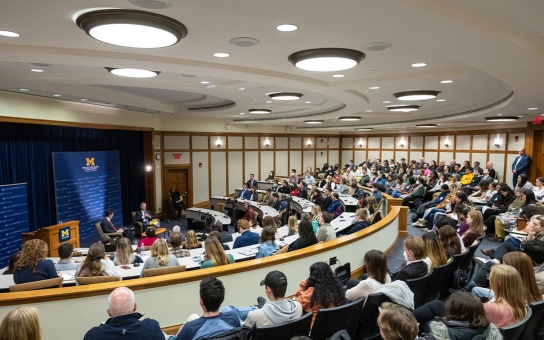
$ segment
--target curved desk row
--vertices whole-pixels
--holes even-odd
[[[219,267],[133,280],[72,287],[56,288],[37,291],[8,293],[0,294],[0,318],[4,317],[9,311],[18,306],[29,305],[38,308],[44,339],[65,339],[82,338],[88,329],[99,324],[107,319],[107,296],[115,287],[126,286],[135,291],[139,312],[146,312],[146,317],[157,319],[162,327],[178,325],[184,322],[191,313],[201,314],[199,303],[199,284],[202,279],[209,276],[215,276],[222,280],[226,288],[226,297],[223,305],[229,304],[243,306],[255,304],[256,297],[264,295],[263,287],[258,284],[270,270],[278,269],[284,272],[289,280],[287,295],[295,294],[300,282],[307,278],[310,265],[318,261],[326,261],[335,255],[342,264],[349,262],[357,275],[363,265],[363,254],[372,248],[387,251],[394,246],[398,236],[404,234],[407,217],[407,207],[389,206],[389,212],[382,221],[357,233],[296,251]]]

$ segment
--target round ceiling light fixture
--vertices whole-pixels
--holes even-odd
[[[420,124],[415,126],[418,128],[435,128],[439,125],[437,124]]]
[[[251,114],[269,114],[273,111],[269,109],[250,109],[247,111]]]
[[[0,36],[2,36],[12,38],[20,37],[20,34],[16,32],[0,30]]]
[[[499,116],[495,117],[485,117],[486,121],[493,122],[511,122],[519,120],[520,117],[518,116]]]
[[[419,91],[409,91],[394,93],[394,95],[398,100],[409,101],[416,101],[432,99],[436,97],[439,93],[442,93],[439,91],[427,90],[421,90]]]
[[[293,24],[281,24],[276,27],[277,30],[284,32],[290,32],[294,31],[298,29],[298,26]]]
[[[305,120],[304,123],[309,124],[321,124],[325,121],[323,120]]]
[[[111,44],[124,47],[141,48],[158,48],[171,46],[177,43],[188,34],[187,28],[180,22],[169,17],[154,13],[136,10],[116,9],[105,9],[84,13],[77,18],[76,24],[90,36],[100,41]]]
[[[387,108],[389,111],[396,112],[411,112],[419,110],[420,106],[416,105],[393,105],[391,106],[387,106]]]
[[[375,42],[373,43],[369,43],[363,46],[364,51],[365,50],[374,51],[381,51],[386,49],[392,46],[392,44],[385,42]]]
[[[358,121],[362,118],[361,117],[355,116],[345,116],[337,118],[341,121]]]
[[[282,100],[287,101],[296,100],[300,99],[303,95],[304,94],[299,93],[279,92],[275,93],[269,93],[268,95],[271,99],[276,100]]]
[[[373,130],[373,128],[356,128],[355,131],[369,131]]]
[[[317,48],[296,52],[290,55],[288,59],[294,66],[300,69],[308,71],[316,71],[320,72],[337,71],[349,69],[354,67],[365,58],[365,53],[356,50],[340,48]]]
[[[140,69],[122,68],[110,68],[106,67],[107,70],[111,73],[118,76],[134,78],[149,78],[156,77],[160,72],[156,71],[152,71]]]

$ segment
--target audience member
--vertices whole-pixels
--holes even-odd
[[[146,202],[141,202],[140,206],[140,210],[136,211],[135,218],[136,222],[140,222],[143,224],[144,228],[148,226],[153,218],[154,217],[152,212],[148,210],[147,211],[147,207]]]
[[[38,239],[33,239],[25,242],[20,256],[15,264],[15,268],[13,274],[13,279],[16,284],[25,283],[49,279],[58,277],[53,261],[45,258],[48,254],[48,247],[44,240]]]
[[[240,235],[234,240],[233,249],[258,244],[260,239],[259,235],[250,231],[250,223],[246,220],[241,219],[237,223],[237,225]]]
[[[145,233],[146,237],[142,238],[138,243],[137,247],[142,247],[142,246],[146,247],[150,247],[156,242],[158,238],[156,235],[156,227],[150,226],[146,228]]]
[[[70,243],[65,243],[61,244],[58,249],[59,259],[60,257],[59,261],[55,264],[55,269],[58,271],[74,270],[77,268],[77,264],[71,261],[71,260],[73,253],[73,245]]]
[[[363,229],[369,226],[370,224],[367,219],[368,217],[367,212],[368,210],[364,208],[360,208],[356,210],[355,217],[355,223],[353,223],[353,225],[346,234],[347,235],[354,233]]]
[[[204,260],[201,264],[201,268],[207,268],[216,266],[225,265],[231,263],[235,263],[234,257],[230,254],[226,254],[220,242],[216,237],[212,236],[208,236],[205,241],[205,245]]]
[[[460,254],[462,251],[462,246],[458,234],[452,226],[447,225],[439,229],[438,234],[440,240],[445,253],[448,258],[450,258],[454,255]]]
[[[382,304],[377,322],[382,339],[387,340],[399,340],[416,339],[418,332],[418,324],[413,314],[406,308],[397,304],[387,302]]]
[[[187,231],[186,236],[185,242],[183,244],[182,248],[188,250],[200,248],[202,247],[202,243],[197,239],[196,232],[191,229]]]
[[[437,234],[433,232],[428,232],[423,234],[422,238],[424,242],[425,252],[426,259],[424,260],[428,267],[428,271],[429,271],[436,267],[446,264],[449,258],[447,257],[441,242]]]
[[[97,340],[120,339],[142,340],[153,339],[164,339],[168,337],[161,329],[159,324],[156,320],[147,318],[140,320],[145,314],[137,312],[137,305],[135,299],[134,292],[130,289],[126,287],[118,287],[108,296],[108,306],[107,313],[110,318],[100,325],[92,328],[85,335],[84,340]]]
[[[391,276],[392,281],[399,280],[405,281],[405,280],[419,277],[425,275],[428,271],[427,264],[423,260],[425,255],[425,250],[424,241],[420,238],[409,236],[404,240],[404,257],[407,263]]]
[[[143,260],[138,255],[134,254],[130,241],[126,238],[119,238],[117,241],[117,248],[115,254],[111,254],[110,257],[113,261],[115,265],[119,266],[120,265],[128,265],[138,263],[143,263]]]
[[[463,228],[463,224],[459,227],[458,233],[461,237],[464,246],[466,247],[471,246],[473,242],[479,238],[484,236],[485,234],[483,220],[483,214],[478,210],[474,209],[469,211],[466,218],[465,223],[469,229]]]
[[[24,306],[12,310],[5,315],[0,325],[0,339],[5,340],[41,340],[42,338],[37,309],[30,306]]]
[[[260,309],[255,309],[249,313],[243,325],[250,326],[257,325],[258,327],[276,325],[281,324],[299,318],[302,314],[302,307],[300,303],[284,297],[287,287],[287,279],[284,273],[275,270],[270,272],[266,275],[265,279],[261,281],[260,285],[264,286],[266,295],[270,301],[266,302]]]
[[[162,239],[158,239],[153,245],[151,249],[151,255],[145,262],[141,272],[140,277],[144,277],[144,273],[146,269],[150,269],[163,267],[168,266],[179,266],[180,264],[176,256],[170,254],[166,241]]]
[[[97,242],[93,244],[89,247],[88,254],[84,261],[78,268],[75,275],[77,277],[111,276],[116,276],[121,277],[120,273],[113,262],[108,258],[105,257],[105,249],[102,243]]]
[[[275,240],[275,232],[273,228],[268,226],[263,229],[260,239],[261,244],[258,247],[258,251],[255,258],[259,258],[266,257],[272,255],[278,251],[279,247]]]
[[[189,257],[191,256],[189,250],[185,249],[182,248],[182,234],[179,232],[172,232],[169,239],[171,248],[170,249],[170,253],[176,257],[176,258]]]
[[[319,229],[317,233],[317,238],[318,242],[325,242],[336,238],[336,233],[334,227],[329,224],[332,220],[332,215],[328,212],[323,212],[320,219],[319,224],[320,225]]]
[[[214,277],[209,277],[202,280],[200,284],[200,305],[204,314],[200,317],[196,315],[191,315],[187,321],[183,325],[176,336],[176,340],[188,340],[199,339],[213,336],[225,331],[241,326],[240,320],[238,316],[235,312],[219,312],[219,308],[224,300],[225,293],[225,289],[221,281]]]
[[[534,267],[533,268],[535,275],[535,279],[538,287],[541,293],[544,294],[544,241],[535,239],[536,240],[527,241],[524,246],[524,251],[531,259]]]
[[[345,301],[343,289],[340,282],[326,263],[322,262],[317,262],[310,266],[310,273],[308,278],[302,281],[295,295],[294,300],[298,301],[302,306],[303,310],[307,313],[311,311],[313,313],[312,326],[319,309],[335,307],[343,305]]]
[[[315,244],[318,243],[317,239],[313,230],[312,224],[310,221],[302,219],[299,225],[299,238],[294,241],[287,246],[280,249],[277,253],[282,253],[302,249]]]
[[[388,273],[387,258],[380,250],[369,250],[364,256],[364,261],[367,278],[361,281],[357,280],[350,280],[347,285],[347,289],[345,295],[346,299],[354,301],[362,297],[366,298],[370,294],[374,293],[379,288],[385,284],[391,282],[391,279]]]

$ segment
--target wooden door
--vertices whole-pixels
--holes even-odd
[[[544,142],[544,131],[540,130],[541,131],[535,131],[535,135],[534,155],[535,155],[531,161],[536,162],[536,173],[530,173],[533,185],[535,179],[542,176],[544,173],[544,146],[542,145]]]
[[[169,196],[169,192],[171,188],[177,189],[180,193],[187,207],[192,207],[192,195],[189,191],[190,169],[188,168],[183,168],[178,167],[174,168],[165,168],[165,177],[163,189],[163,209],[169,216],[171,212],[171,205]]]

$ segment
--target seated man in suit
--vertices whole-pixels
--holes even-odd
[[[237,223],[238,230],[240,234],[235,240],[233,245],[233,249],[252,245],[259,244],[260,240],[259,234],[250,231],[250,223],[244,219],[240,219]]]
[[[419,277],[425,275],[428,271],[427,264],[423,260],[425,257],[425,249],[424,242],[421,238],[409,236],[404,240],[404,256],[407,263],[395,273],[391,275],[391,281],[400,280],[405,281],[405,280]]]
[[[141,202],[139,211],[136,211],[135,220],[138,222],[144,223],[143,224],[144,229],[149,225],[154,216],[153,215],[150,211],[146,209],[146,202]]]
[[[250,190],[248,189],[247,184],[244,183],[243,186],[243,188],[238,195],[237,198],[244,199],[249,199],[251,194]]]
[[[120,228],[115,227],[113,223],[112,224],[112,219],[114,215],[114,211],[108,208],[105,212],[105,216],[101,222],[100,224],[101,228],[104,233],[119,233],[128,238],[132,241],[132,234],[131,229],[127,228],[120,227]]]

